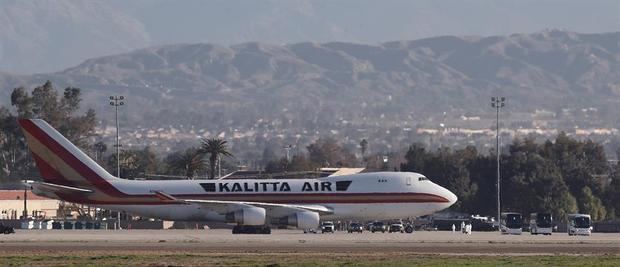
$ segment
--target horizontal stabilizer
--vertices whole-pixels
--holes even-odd
[[[30,186],[36,186],[40,188],[47,188],[51,190],[52,191],[69,191],[81,193],[91,193],[94,191],[93,190],[74,187],[61,185],[50,183],[27,180],[28,181],[24,181],[24,183]]]
[[[41,196],[57,199],[62,199],[59,194],[71,195],[80,194],[89,194],[94,192],[93,190],[80,188],[50,183],[33,181],[27,180],[29,181],[23,181],[24,184],[31,187],[34,194]]]

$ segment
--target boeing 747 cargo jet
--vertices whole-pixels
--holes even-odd
[[[122,179],[113,176],[43,120],[31,119],[19,121],[43,181],[27,181],[35,194],[74,203],[84,204],[116,211],[122,211],[145,217],[179,221],[216,221],[236,224],[233,233],[251,231],[270,233],[269,225],[285,225],[302,229],[317,229],[320,220],[385,220],[427,215],[446,208],[457,202],[457,197],[450,191],[432,182],[421,174],[406,172],[377,172],[312,179],[282,179],[204,180],[169,180],[144,181]]]

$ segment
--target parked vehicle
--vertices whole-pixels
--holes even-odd
[[[324,233],[334,233],[335,231],[334,223],[330,221],[326,221],[322,223],[320,227],[321,227],[321,232]]]
[[[363,226],[361,224],[353,222],[354,223],[349,224],[348,231],[348,233],[358,232],[359,233],[363,233]]]
[[[13,228],[8,226],[4,226],[4,225],[0,223],[0,233],[6,234],[10,234],[15,233],[14,229]]]
[[[413,233],[414,231],[414,225],[411,223],[409,223],[404,226],[404,231],[407,233]]]
[[[530,217],[529,230],[532,235],[536,235],[540,234],[547,235],[551,235],[553,230],[553,219],[551,213],[531,213]]]
[[[404,224],[403,226],[402,222],[394,222],[390,225],[388,233],[389,232],[390,233],[395,232],[399,232],[404,233]]]
[[[568,227],[567,231],[569,236],[576,235],[591,235],[592,230],[591,221],[591,216],[588,214],[568,214],[568,223],[567,227]]]
[[[522,228],[523,224],[522,217],[520,213],[512,212],[504,212],[506,213],[501,213],[501,223],[500,227],[502,234],[506,234],[521,235],[522,233]]]
[[[387,227],[386,226],[383,222],[379,221],[377,221],[373,223],[371,227],[371,231],[372,233],[379,232],[385,233]]]

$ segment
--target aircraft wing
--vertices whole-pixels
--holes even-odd
[[[256,207],[265,208],[268,217],[281,217],[289,215],[296,212],[310,211],[319,213],[321,215],[334,213],[333,211],[325,206],[317,205],[304,205],[282,204],[257,202],[235,201],[209,200],[197,200],[185,199],[180,201],[187,203],[199,204],[206,208],[210,209],[222,214],[233,212],[243,208]]]
[[[265,208],[268,217],[281,217],[289,215],[296,212],[310,211],[319,213],[321,215],[334,213],[331,209],[327,207],[319,205],[305,205],[283,204],[258,202],[238,201],[210,200],[186,199],[180,199],[161,191],[151,191],[164,202],[170,202],[182,204],[198,204],[202,206],[206,209],[209,209],[221,214],[224,214],[236,211],[245,208],[256,207]]]

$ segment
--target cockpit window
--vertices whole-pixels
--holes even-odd
[[[429,179],[423,176],[420,176],[418,179],[418,181],[424,181],[429,180]]]

